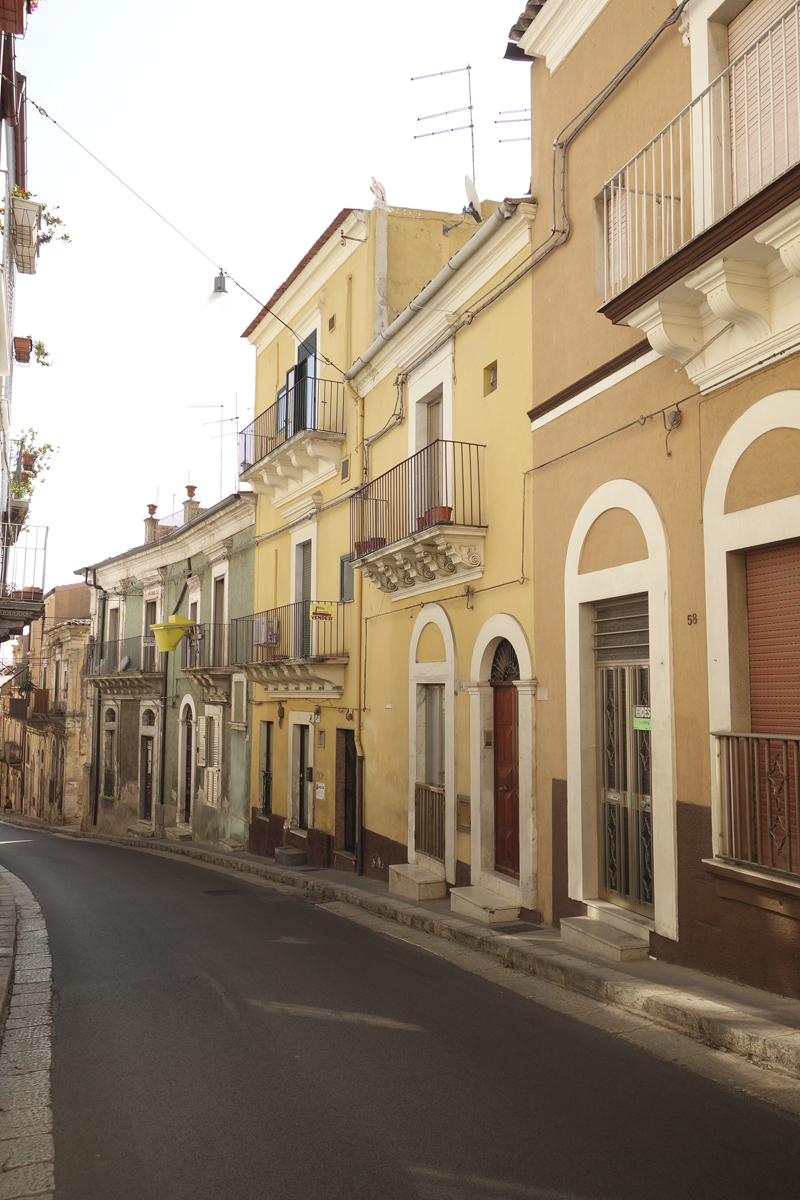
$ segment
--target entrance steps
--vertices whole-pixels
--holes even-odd
[[[167,827],[165,834],[166,838],[171,841],[193,841],[193,835],[191,826],[184,824],[178,824],[178,825]]]
[[[127,826],[127,832],[131,835],[140,838],[146,838],[151,839],[155,837],[155,828],[151,823],[144,821],[138,821]]]
[[[284,845],[275,847],[275,861],[276,865],[280,865],[294,867],[300,867],[306,865],[306,853],[301,848],[289,845]]]
[[[461,888],[452,888],[450,894],[452,911],[487,924],[500,924],[512,922],[519,918],[520,905],[497,893],[478,886],[468,886]]]
[[[443,898],[446,894],[446,880],[418,864],[395,864],[389,867],[389,893],[417,901]]]
[[[649,933],[654,928],[653,923],[646,918],[607,902],[598,900],[586,902],[587,916],[581,917],[562,918],[560,924],[562,944],[614,961],[623,962],[647,958],[650,951]]]
[[[221,849],[230,853],[237,853],[243,851],[245,848],[244,843],[238,839],[231,837],[220,840],[219,845]]]

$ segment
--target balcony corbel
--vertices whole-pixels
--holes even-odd
[[[693,359],[697,370],[701,367],[700,358],[704,343],[703,331],[699,308],[693,305],[655,299],[629,316],[626,323],[631,327],[641,330],[647,337],[653,349],[663,356],[674,359],[683,366],[692,365]],[[692,372],[687,369],[691,378]]]
[[[778,251],[784,267],[794,278],[800,278],[800,202],[788,208],[755,232],[754,239],[757,243],[769,246]]]
[[[714,315],[724,322],[741,329],[755,341],[768,336],[771,332],[771,305],[766,263],[720,257],[706,264],[685,279],[686,287],[702,293]]]

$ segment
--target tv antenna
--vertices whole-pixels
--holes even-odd
[[[494,123],[497,124],[529,123],[530,119],[531,109],[529,108],[500,111]],[[502,138],[498,139],[499,144],[527,141],[532,140],[530,134],[524,137]],[[519,116],[515,115],[520,113],[528,115]]]
[[[475,152],[473,102],[471,84],[471,64],[466,67],[432,73],[412,78],[412,82],[459,73],[466,73],[468,85],[468,105],[458,108],[418,117],[417,121],[426,121],[466,112],[469,114],[469,123],[461,126],[421,133],[414,136],[414,140],[466,130],[470,130],[471,144],[472,179],[475,180]]]

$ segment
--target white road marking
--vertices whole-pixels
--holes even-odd
[[[425,1033],[424,1027],[399,1021],[391,1018],[368,1014],[286,1003],[264,1001],[249,998],[248,1003],[270,1013],[321,1020],[365,1025],[408,1032]]]
[[[581,1200],[571,1193],[471,1175],[457,1174],[429,1167],[410,1167],[407,1172],[415,1179],[417,1194],[421,1197],[432,1200],[502,1200],[513,1197],[522,1200]]]
[[[10,840],[6,840],[0,841],[0,845],[6,845],[21,844],[29,842],[34,839],[12,839]]]

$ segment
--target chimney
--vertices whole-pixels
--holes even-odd
[[[200,503],[194,499],[196,489],[196,485],[187,485],[186,488],[188,499],[183,501],[184,525],[200,513]]]
[[[157,505],[153,504],[147,504],[149,516],[144,520],[145,528],[145,544],[150,543],[155,541],[157,537],[158,520],[155,516]]]

